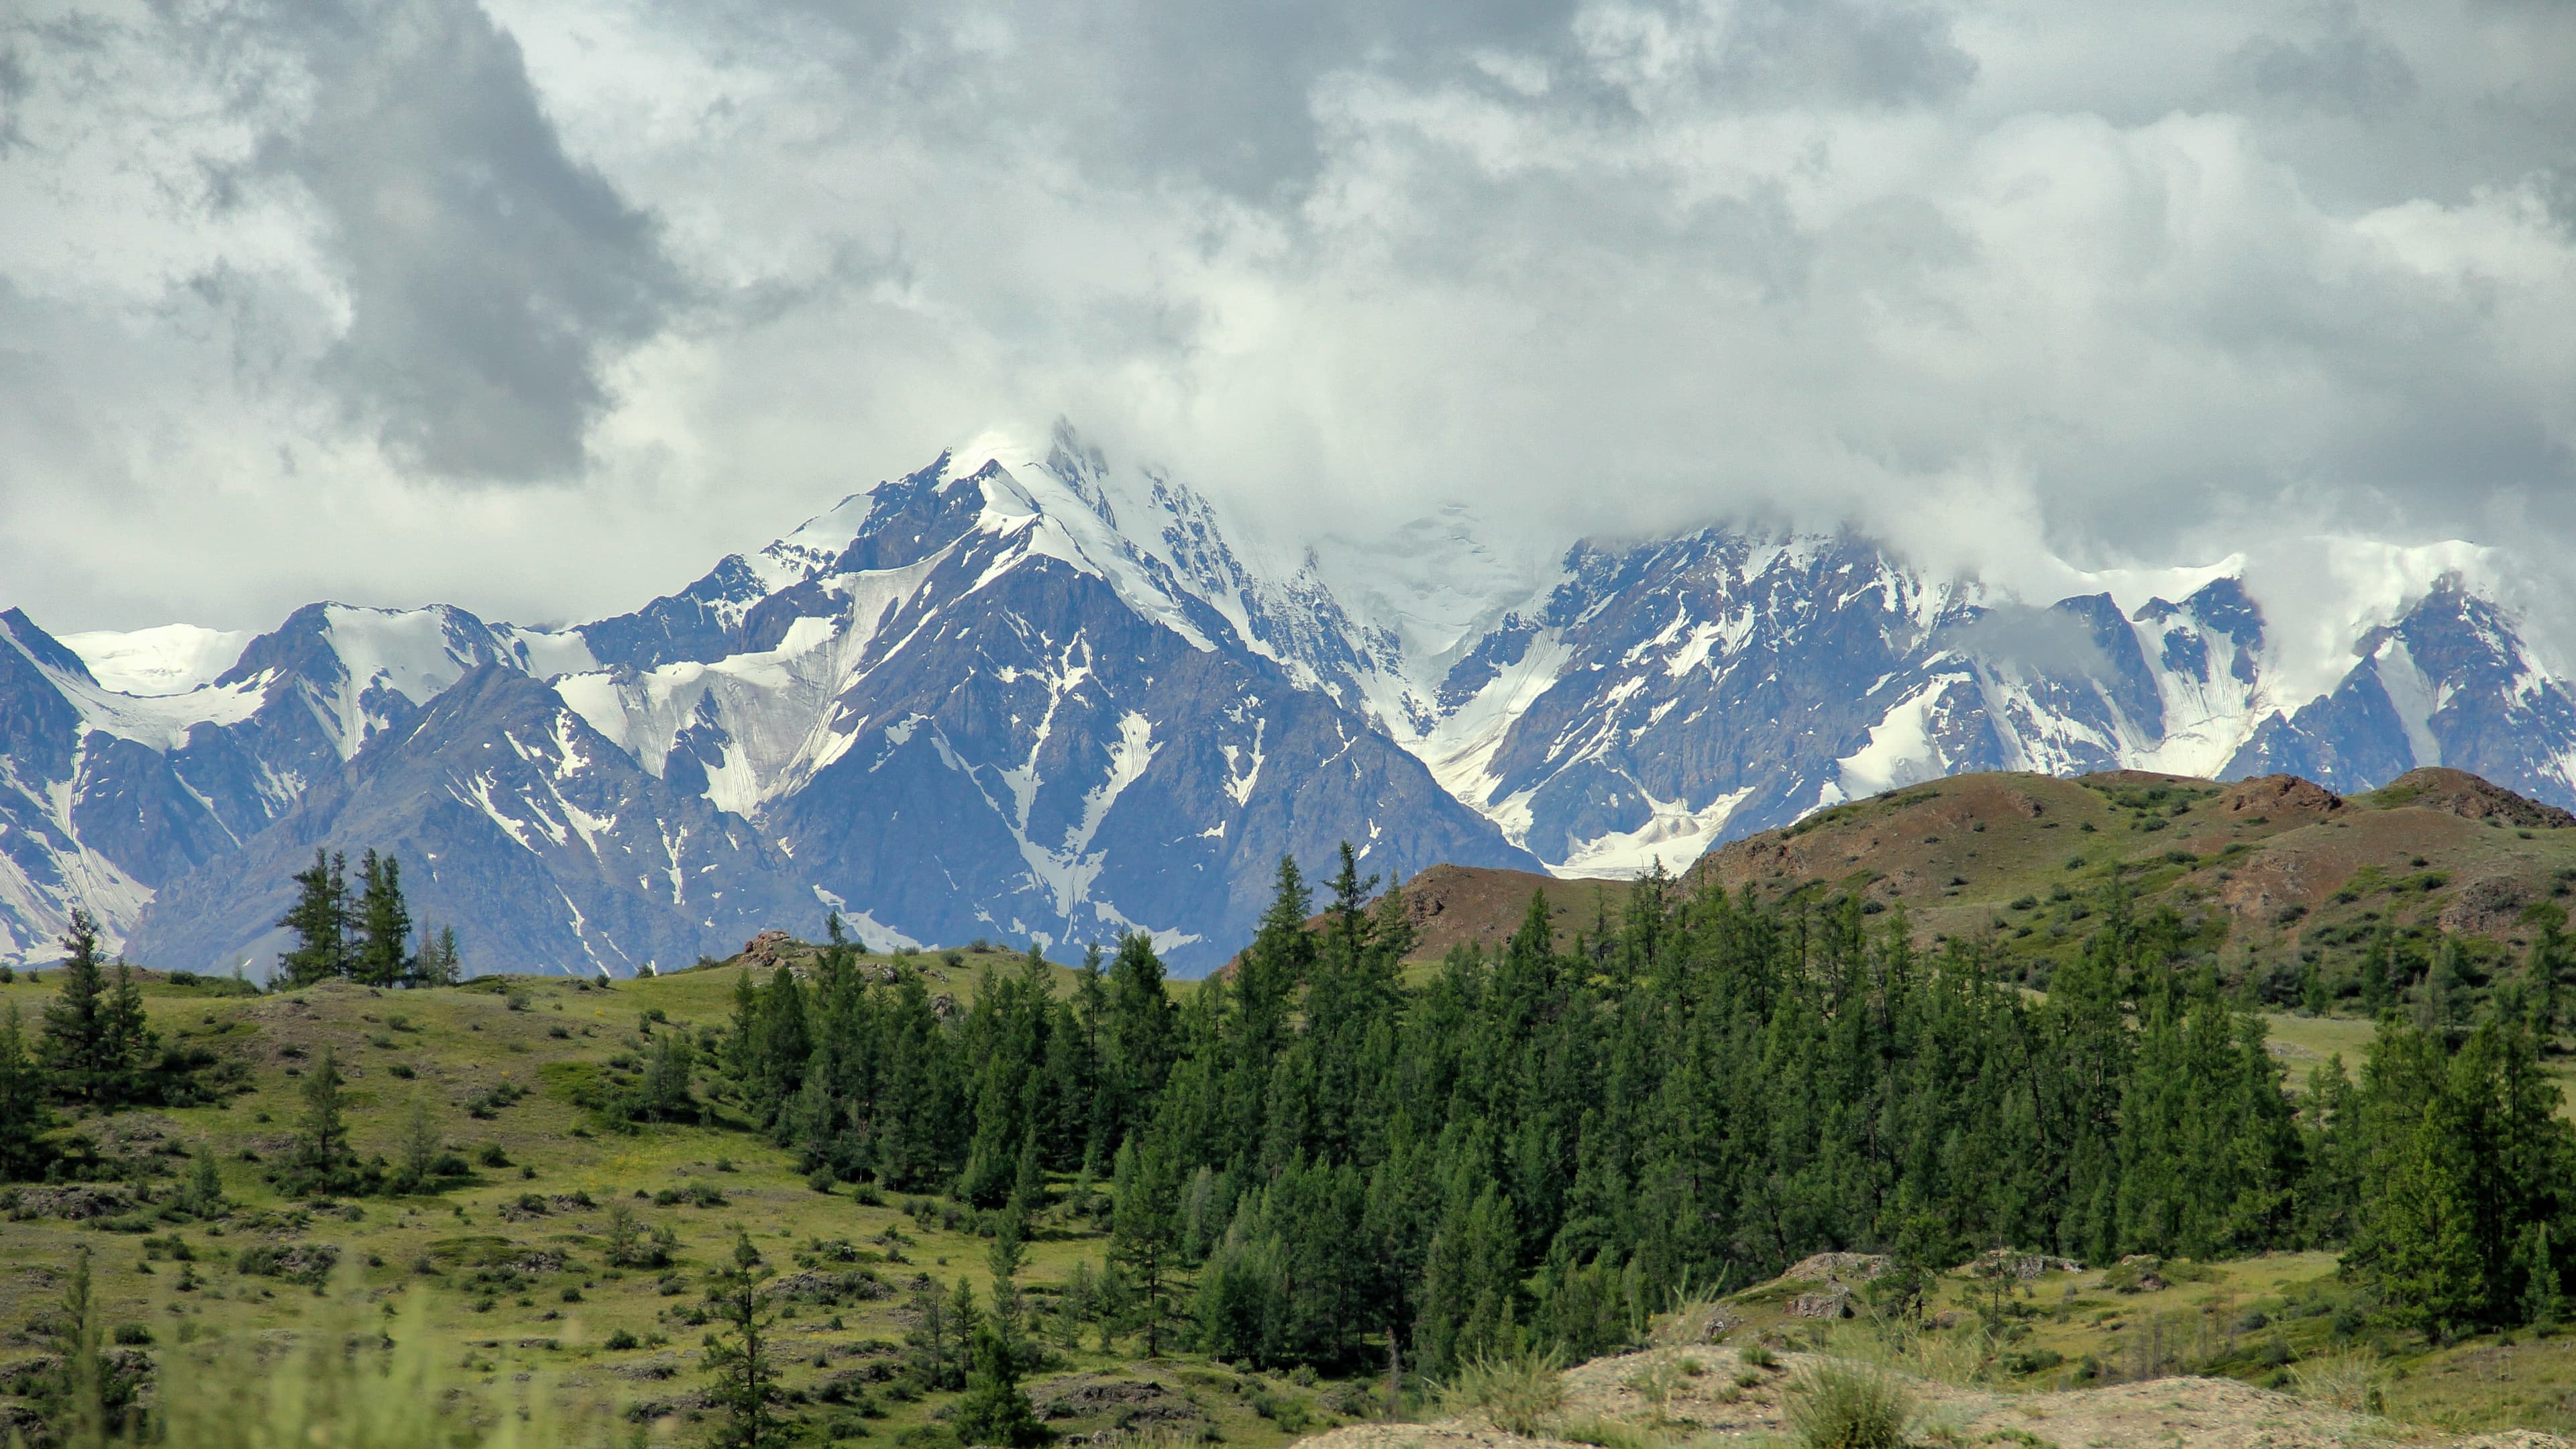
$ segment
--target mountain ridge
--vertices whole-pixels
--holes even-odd
[[[759,838],[731,895],[780,912],[842,910],[878,946],[989,935],[1063,952],[1140,929],[1196,972],[1265,904],[1279,854],[1316,862],[1349,838],[1370,870],[1403,876],[1441,860],[1585,876],[1626,876],[1883,791],[1962,772],[2147,768],[2218,777],[2294,772],[2349,793],[2426,764],[2459,765],[2546,801],[2576,804],[2576,691],[2544,665],[2513,613],[2453,569],[2355,616],[2350,659],[2331,690],[2311,696],[2238,559],[2029,603],[1974,578],[1936,576],[1868,537],[1702,528],[1662,539],[1580,542],[1536,575],[1491,552],[1464,511],[1385,541],[1276,558],[1241,543],[1210,500],[1160,470],[1114,463],[1063,427],[1036,445],[991,436],[842,500],[760,550],[726,555],[695,580],[623,614],[555,630],[491,623],[450,604],[395,611],[308,604],[205,679],[206,631],[76,635],[113,678],[194,684],[157,695],[123,693],[16,609],[0,620],[0,720],[11,754],[0,788],[0,959],[39,959],[72,904],[90,904],[114,935],[226,969],[259,940],[187,903],[266,897],[243,871],[310,792],[348,773],[413,768],[408,809],[358,810],[391,838],[418,832],[434,802],[473,799],[493,829],[588,920],[657,919],[671,893],[633,862],[555,860],[513,832],[563,815],[540,771],[491,800],[421,762],[459,758],[417,738],[419,716],[473,674],[494,669],[551,696],[583,727],[600,797],[625,801],[621,829],[707,832],[701,805]],[[471,939],[551,941],[527,966],[625,970],[733,945],[730,906],[629,942],[594,942],[509,893],[443,902]],[[502,744],[453,709],[436,719],[461,742]],[[529,719],[553,707],[514,690]],[[502,880],[497,857],[467,877]]]

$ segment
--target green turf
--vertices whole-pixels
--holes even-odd
[[[500,1387],[528,1372],[663,1418],[663,1437],[702,1437],[688,1417],[703,1330],[680,1319],[743,1229],[779,1272],[870,1270],[896,1289],[887,1299],[790,1306],[779,1330],[791,1388],[805,1393],[845,1376],[875,1417],[821,1403],[798,1406],[813,1425],[838,1417],[837,1434],[900,1440],[943,1415],[953,1394],[900,1402],[878,1376],[907,1329],[901,1308],[915,1274],[988,1292],[987,1245],[972,1217],[915,1222],[900,1197],[865,1206],[847,1184],[817,1192],[765,1138],[729,1125],[612,1129],[562,1097],[563,1068],[646,1051],[640,1016],[659,1009],[671,1030],[716,1024],[730,1013],[736,971],[720,968],[596,988],[560,979],[482,978],[457,988],[383,992],[338,982],[268,997],[157,983],[145,993],[154,1027],[173,1043],[206,1043],[251,1062],[253,1090],[219,1107],[130,1112],[75,1123],[149,1159],[155,1150],[219,1153],[232,1215],[218,1224],[78,1222],[14,1212],[0,1227],[0,1332],[24,1331],[57,1303],[63,1274],[82,1247],[91,1250],[108,1325],[145,1324],[159,1345],[292,1333],[326,1303],[311,1287],[234,1268],[245,1249],[320,1244],[339,1250],[339,1272],[321,1292],[389,1313],[400,1300],[424,1299],[447,1358]],[[471,1180],[439,1194],[315,1205],[285,1200],[261,1176],[287,1150],[301,1106],[299,1076],[328,1046],[343,1066],[356,1149],[391,1154],[398,1123],[416,1097],[432,1102],[448,1144],[473,1159],[496,1146],[508,1167],[476,1166]],[[1327,1424],[1340,1386],[1267,1379],[1179,1357],[1138,1365],[1130,1343],[1102,1355],[1089,1332],[1029,1385],[1043,1405],[1051,1381],[1082,1373],[1160,1385],[1154,1398],[1233,1443],[1256,1445],[1288,1439],[1286,1427]],[[1052,1206],[1038,1216],[1020,1283],[1039,1300],[1054,1292],[1079,1261],[1098,1266],[1107,1244],[1101,1225]],[[611,1203],[623,1202],[680,1241],[673,1273],[607,1269],[602,1235]],[[927,957],[931,989],[971,1000],[977,965],[1015,966],[997,953],[952,970]],[[33,1020],[53,986],[21,978],[0,992]],[[506,1081],[528,1094],[478,1120],[465,1105]],[[1058,1431],[1087,1434],[1114,1427],[1122,1408],[1053,1420]],[[655,1206],[651,1193],[712,1185],[722,1204]],[[164,1155],[160,1195],[185,1177],[186,1159]],[[621,1330],[646,1346],[620,1352],[603,1347]],[[173,1261],[166,1240],[175,1232],[195,1261]]]

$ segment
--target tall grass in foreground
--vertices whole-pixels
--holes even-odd
[[[1786,1418],[1805,1449],[1901,1449],[1914,1409],[1912,1397],[1897,1381],[1877,1369],[1818,1363],[1801,1370],[1791,1380],[1784,1395]]]
[[[1975,1327],[1945,1332],[1898,1323],[1876,1323],[1854,1320],[1832,1326],[1820,1339],[1833,1355],[1912,1377],[1958,1386],[1987,1383],[1994,1347],[1991,1337]]]
[[[622,1440],[605,1405],[559,1406],[539,1379],[503,1393],[440,1358],[425,1302],[415,1297],[386,1329],[366,1327],[349,1307],[323,1310],[289,1351],[264,1355],[246,1343],[172,1350],[161,1357],[151,1411],[116,1425],[76,1395],[95,1391],[99,1371],[74,1363],[69,1381],[75,1397],[53,1428],[58,1449],[536,1449],[583,1449],[649,1442],[641,1427]]]
[[[1560,1362],[1553,1352],[1544,1354],[1526,1353],[1508,1357],[1479,1356],[1465,1363],[1441,1390],[1442,1407],[1453,1414],[1478,1413],[1507,1433],[1530,1438],[1539,1437],[1564,1403],[1565,1390]]]
[[[2349,1413],[2376,1415],[2385,1413],[2384,1388],[2386,1372],[2376,1355],[2359,1349],[2314,1355],[2291,1369],[2292,1384],[2300,1397]]]

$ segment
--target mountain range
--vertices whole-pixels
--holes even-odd
[[[1065,953],[1144,930],[1185,974],[1222,963],[1266,904],[1282,853],[1317,868],[1347,839],[1368,871],[1399,878],[1438,862],[1601,876],[1688,863],[1718,845],[1845,801],[1961,771],[2147,769],[2225,778],[2289,772],[2350,792],[2436,764],[2470,771],[2542,801],[2576,806],[2576,697],[2511,610],[2456,571],[2423,567],[2396,607],[2353,616],[2325,687],[2291,662],[2240,562],[2033,603],[1861,536],[1718,527],[1651,539],[1578,541],[1536,579],[1496,565],[1468,514],[1444,514],[1371,547],[1270,556],[1182,479],[1109,460],[1065,429],[1031,445],[986,439],[866,491],[630,613],[566,628],[524,629],[443,605],[396,610],[313,603],[256,638],[191,627],[53,636],[16,608],[0,617],[0,961],[48,960],[71,907],[86,904],[133,958],[171,969],[264,971],[293,872],[318,848],[392,850],[422,919],[458,928],[471,969],[631,972],[686,964],[773,925],[809,933],[833,909],[871,946],[992,939]]]

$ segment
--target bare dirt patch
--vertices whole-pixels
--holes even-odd
[[[2364,1443],[2448,1445],[2464,1449],[2569,1449],[2564,1439],[2521,1431],[2452,1438],[2222,1379],[2161,1378],[2092,1389],[2025,1393],[2000,1392],[1898,1376],[1915,1403],[1918,1439],[2073,1449],[2139,1444],[2184,1449],[2349,1449]],[[1783,1394],[1801,1369],[1827,1360],[1809,1354],[1781,1354],[1775,1368],[1752,1369],[1730,1348],[1652,1351],[1592,1361],[1567,1371],[1560,1426],[1614,1423],[1681,1441],[1706,1436],[1767,1438],[1788,1433]],[[1569,1443],[1507,1435],[1480,1419],[1448,1419],[1430,1423],[1354,1425],[1300,1441],[1312,1449],[1514,1449]],[[1658,1379],[1671,1388],[1660,1417],[1640,1387]],[[1681,1374],[1649,1374],[1664,1357],[1680,1362]]]

